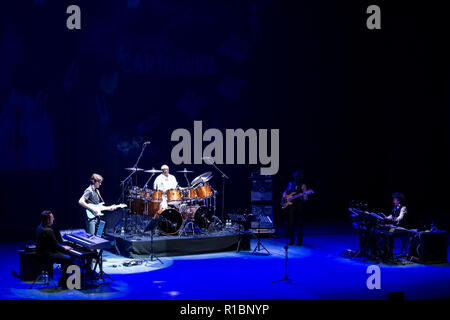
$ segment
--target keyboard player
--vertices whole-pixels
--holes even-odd
[[[384,237],[386,241],[380,243],[385,243],[387,246],[383,248],[383,252],[385,252],[385,257],[393,259],[394,253],[394,239],[396,236],[400,236],[402,246],[400,254],[407,251],[406,246],[408,239],[410,236],[409,230],[404,228],[405,224],[405,217],[407,214],[406,199],[404,195],[399,192],[394,192],[392,196],[394,206],[389,216],[384,216],[384,221],[385,227],[389,227],[389,229],[384,229],[380,225],[377,231],[377,237]]]
[[[406,213],[407,215],[406,199],[405,197],[402,193],[398,192],[394,192],[392,196],[394,206],[391,213],[392,214],[387,217],[387,220],[391,221],[396,225],[401,226],[399,225],[404,225],[404,220]]]
[[[41,223],[36,230],[36,249],[40,263],[53,265],[55,263],[61,264],[62,274],[58,282],[59,287],[66,287],[67,277],[68,279],[67,269],[69,265],[73,264],[73,260],[68,253],[73,249],[69,246],[59,244],[52,228],[55,219],[53,214],[50,210],[46,210],[41,213]]]
[[[394,206],[389,216],[387,216],[382,213],[381,212],[377,214],[372,212],[364,211],[364,213],[373,217],[377,219],[379,223],[383,224],[387,224],[396,226],[400,226],[404,225],[405,217],[407,213],[406,200],[405,196],[399,192],[394,192],[392,196]],[[359,211],[361,210],[356,210]]]

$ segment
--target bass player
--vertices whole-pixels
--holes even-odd
[[[304,219],[309,209],[309,202],[311,197],[315,192],[307,186],[303,174],[299,171],[295,171],[293,174],[293,180],[288,185],[287,189],[283,192],[282,199],[282,209],[287,212],[288,228],[288,232],[289,244],[292,245],[295,243],[295,229],[297,229],[297,240],[296,245],[301,246],[303,242],[303,231]]]

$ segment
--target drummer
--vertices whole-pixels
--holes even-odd
[[[161,166],[162,173],[155,179],[153,188],[154,190],[158,190],[163,192],[162,201],[160,207],[163,211],[164,210],[168,208],[166,191],[168,190],[177,188],[178,184],[177,180],[176,180],[175,176],[169,174],[169,167],[165,164]]]

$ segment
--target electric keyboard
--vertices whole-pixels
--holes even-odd
[[[77,244],[70,243],[70,245],[72,248],[72,249],[65,252],[74,258],[85,259],[93,258],[97,258],[98,255],[96,251],[84,248],[84,247],[76,245]]]
[[[398,233],[403,232],[414,232],[414,231],[398,226],[391,225],[387,224],[388,225],[380,225],[379,224],[378,229],[382,230],[386,230],[390,232],[394,232]]]
[[[72,242],[84,248],[92,250],[103,249],[108,249],[112,246],[110,241],[94,235],[89,234],[84,231],[78,231],[80,232],[68,233],[64,234],[63,237],[66,241]]]

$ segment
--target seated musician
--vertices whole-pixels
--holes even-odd
[[[387,217],[387,220],[392,221],[394,224],[399,225],[403,224],[406,213],[407,215],[406,199],[405,197],[402,193],[396,192],[392,195],[394,206],[391,213],[392,214]]]
[[[60,287],[66,287],[66,283],[68,276],[67,272],[67,267],[73,263],[72,258],[67,254],[67,251],[72,249],[72,247],[61,245],[57,242],[55,234],[52,228],[55,219],[51,211],[46,210],[41,213],[41,223],[36,230],[36,247],[38,256],[41,263],[53,265],[55,263],[61,264],[62,275],[58,283]]]
[[[161,205],[160,205],[162,210],[164,210],[168,208],[167,199],[167,195],[164,193],[168,190],[177,188],[178,184],[177,180],[176,180],[175,176],[169,174],[169,167],[166,165],[162,165],[161,169],[162,173],[155,179],[154,184],[154,190],[158,190],[163,192],[163,195]]]
[[[392,223],[397,226],[404,225],[405,219],[405,215],[407,214],[406,199],[404,195],[399,192],[395,192],[392,196],[394,205],[390,216],[386,217],[387,221]],[[391,258],[393,257],[394,245],[394,237],[395,233],[390,233],[388,236],[388,243],[389,247],[387,249],[387,256]],[[402,252],[404,249],[406,250],[405,246],[409,235],[403,232],[400,236],[402,245]]]

